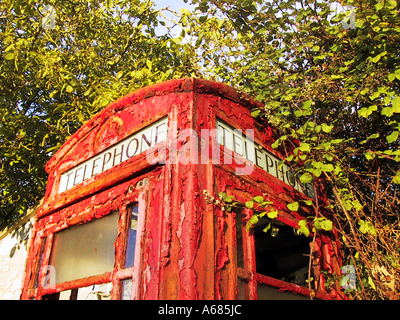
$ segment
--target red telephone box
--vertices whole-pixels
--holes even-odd
[[[300,184],[288,168],[278,164],[284,156],[270,146],[276,139],[274,128],[259,125],[251,115],[251,110],[261,104],[220,83],[190,78],[175,80],[153,85],[134,92],[111,104],[88,122],[69,139],[52,158],[46,166],[49,177],[44,202],[37,215],[29,252],[22,299],[283,299],[316,297],[323,299],[340,297],[338,286],[326,290],[324,275],[340,271],[340,254],[334,233],[321,234],[312,242],[314,259],[312,285],[306,283],[311,239],[293,232],[299,221],[313,214],[311,206],[302,205],[306,200],[325,202],[323,185],[317,185],[318,194],[313,194],[315,188]],[[262,232],[271,221],[263,218],[249,231],[246,226],[253,213],[251,209],[240,207],[227,211],[215,201],[208,201],[211,196],[216,198],[221,193],[244,203],[259,194],[278,212],[271,225],[280,231],[273,237]],[[288,211],[287,204],[296,201],[301,204],[297,211]]]

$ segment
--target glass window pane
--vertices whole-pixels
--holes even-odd
[[[111,283],[103,283],[105,284],[92,285],[85,287],[77,288],[69,290],[62,291],[62,292],[51,295],[46,296],[46,300],[111,300],[111,287],[112,287]]]
[[[249,295],[248,282],[242,279],[238,278],[238,299],[241,300],[247,300],[249,299]]]
[[[79,288],[77,292],[77,296],[76,300],[110,300],[111,298],[111,283],[103,283],[105,284],[93,285],[81,288]]]
[[[134,261],[135,249],[137,232],[138,218],[138,206],[136,205],[132,205],[127,208],[129,216],[128,219],[129,222],[127,240],[126,256],[125,261],[125,268],[133,267]]]
[[[132,279],[127,279],[122,281],[122,289],[121,300],[131,300],[132,292]]]
[[[278,279],[304,286],[307,286],[309,255],[310,250],[309,245],[310,239],[302,235],[296,235],[291,227],[285,226],[278,226],[279,229],[278,233],[274,230],[267,233],[263,232],[263,230],[269,221],[263,217],[255,226],[254,231],[256,262],[256,272],[262,274]]]
[[[115,212],[107,216],[81,225],[75,226],[57,233],[54,236],[53,245],[50,263],[55,269],[56,277],[56,283],[74,280],[90,276],[102,274],[105,272],[112,271],[114,267],[115,253],[114,245],[117,235],[119,214]]]

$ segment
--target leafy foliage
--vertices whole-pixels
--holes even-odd
[[[169,27],[165,26],[166,34],[156,35],[156,28],[166,24],[160,12],[155,10],[151,2],[139,0],[127,1],[80,1],[76,0],[60,1],[4,0],[0,5],[0,191],[0,229],[16,218],[43,196],[47,176],[44,167],[52,153],[62,145],[66,139],[103,107],[126,93],[155,82],[192,75],[188,54],[181,43],[181,38],[172,36]],[[46,17],[45,5],[53,5],[55,11],[54,28],[47,28],[43,22]]]

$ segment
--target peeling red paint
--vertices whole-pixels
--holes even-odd
[[[185,129],[191,129],[200,138],[202,129],[216,129],[216,117],[236,128],[251,129],[258,127],[250,112],[261,104],[223,84],[199,79],[180,79],[154,85],[134,92],[113,103],[94,117],[71,137],[52,158],[46,166],[49,177],[44,203],[38,214],[28,259],[23,299],[40,298],[47,294],[96,283],[113,282],[112,298],[119,299],[123,279],[132,278],[133,288],[132,297],[136,299],[237,299],[237,276],[241,274],[253,279],[249,282],[250,297],[255,298],[256,283],[263,280],[236,266],[235,231],[237,227],[231,216],[216,206],[206,203],[201,191],[206,190],[212,193],[225,192],[244,202],[259,194],[267,198],[279,212],[279,220],[293,227],[304,217],[313,214],[307,206],[294,213],[286,208],[287,203],[308,198],[255,165],[251,175],[236,176],[235,171],[237,164],[223,164],[224,152],[231,152],[216,143],[210,145],[209,152],[216,148],[220,149],[220,164],[204,163],[183,163],[178,159],[186,159],[189,151],[204,148],[189,136],[178,136]],[[43,288],[44,274],[40,273],[38,287],[35,283],[39,268],[49,263],[53,234],[74,225],[84,223],[103,216],[114,210],[120,210],[120,220],[117,239],[115,244],[116,258],[114,269],[108,273],[57,285],[53,288]],[[157,146],[159,151],[166,149],[165,164],[149,164],[144,152],[59,194],[60,175],[167,115],[169,123],[168,139]],[[138,201],[143,216],[138,253],[139,264],[124,270],[127,217],[127,205]],[[320,263],[316,270],[336,270],[340,265],[339,253],[334,236],[330,238],[321,238],[316,248]],[[275,129],[267,126],[255,131],[254,140],[279,158],[283,156],[269,146],[276,138]],[[288,284],[274,283],[281,288],[301,293],[304,289]],[[178,161],[172,161],[176,149]],[[215,142],[215,136],[211,135],[210,140]],[[248,219],[251,211],[246,213]],[[249,239],[248,248],[252,245]]]

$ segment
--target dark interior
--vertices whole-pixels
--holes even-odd
[[[296,235],[293,228],[284,225],[278,226],[279,231],[275,237],[271,236],[270,232],[265,233],[263,230],[269,222],[267,219],[260,219],[259,223],[255,226],[254,230],[256,262],[256,269],[258,273],[289,282],[304,286],[307,286],[306,281],[308,277],[308,269],[310,246],[309,248],[310,239],[302,235]]]

